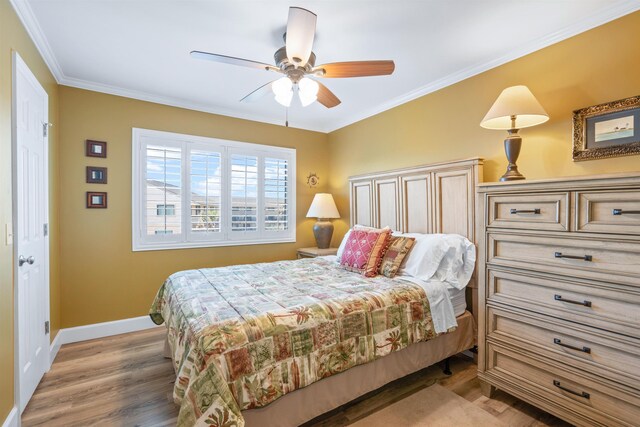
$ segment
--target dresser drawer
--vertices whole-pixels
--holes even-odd
[[[621,190],[617,191],[583,191],[575,193],[577,208],[576,230],[584,232],[628,234],[640,235],[640,190]]]
[[[530,229],[557,231],[567,231],[569,220],[569,193],[563,192],[561,193],[539,193],[525,194],[491,195],[487,196],[488,213],[487,226],[491,228]]]
[[[487,312],[487,335],[490,340],[506,343],[549,358],[562,364],[572,366],[589,373],[613,380],[640,391],[640,340],[616,335],[577,324],[550,319],[546,316],[526,313],[521,311],[490,307]]]
[[[506,271],[495,269],[489,269],[487,275],[487,295],[489,304],[500,304],[529,310],[558,318],[640,339],[640,289],[623,289],[585,282],[578,282],[536,275],[524,274],[516,270]]]
[[[640,398],[636,395],[597,381],[571,368],[566,368],[551,360],[547,360],[534,355],[528,355],[497,345],[489,343],[488,348],[488,374],[520,388],[525,388],[530,395],[528,400],[535,404],[537,401],[550,402],[561,411],[577,413],[585,421],[583,425],[624,426],[637,426],[640,419]],[[575,415],[566,417],[575,420]]]
[[[640,245],[634,243],[606,240],[571,238],[562,238],[545,236],[492,233],[487,234],[487,262],[492,265],[515,267],[542,272],[556,273],[568,276],[634,285],[640,287]]]

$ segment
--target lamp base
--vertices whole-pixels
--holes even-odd
[[[325,249],[329,248],[334,228],[333,224],[330,221],[319,218],[315,224],[313,228],[313,232],[319,249]]]
[[[508,131],[509,135],[504,141],[504,147],[506,156],[509,163],[507,167],[507,170],[500,179],[500,181],[505,181],[522,180],[526,178],[518,171],[516,163],[521,149],[522,139],[517,133],[519,129],[513,129]]]

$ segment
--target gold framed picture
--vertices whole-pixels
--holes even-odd
[[[573,114],[573,161],[579,161],[640,154],[640,95],[629,98],[576,110]]]

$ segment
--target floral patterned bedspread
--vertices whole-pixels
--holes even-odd
[[[432,339],[437,335],[433,326],[429,303],[424,290],[419,286],[398,278],[377,277],[372,279],[340,269],[335,263],[321,258],[184,271],[171,275],[160,289],[150,310],[150,316],[156,324],[166,323],[177,378],[174,388],[174,399],[180,406],[178,426],[244,426],[241,410],[264,406],[285,394],[357,365],[366,363],[416,342]]]

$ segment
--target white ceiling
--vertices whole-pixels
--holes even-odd
[[[342,104],[329,110],[316,103],[304,108],[295,101],[289,111],[289,126],[328,132],[408,101],[639,9],[640,0],[491,0],[281,1],[213,0],[207,1],[161,0],[11,0],[18,13],[55,76],[61,84],[231,116],[278,124],[284,124],[285,109],[268,96],[251,105],[237,102],[246,94],[278,76],[270,72],[190,59],[189,51],[199,50],[273,63],[273,53],[281,46],[289,6],[301,6],[318,14],[315,49],[318,64],[339,61],[394,59],[397,71],[391,76],[344,79],[324,79],[324,83],[342,100]]]

